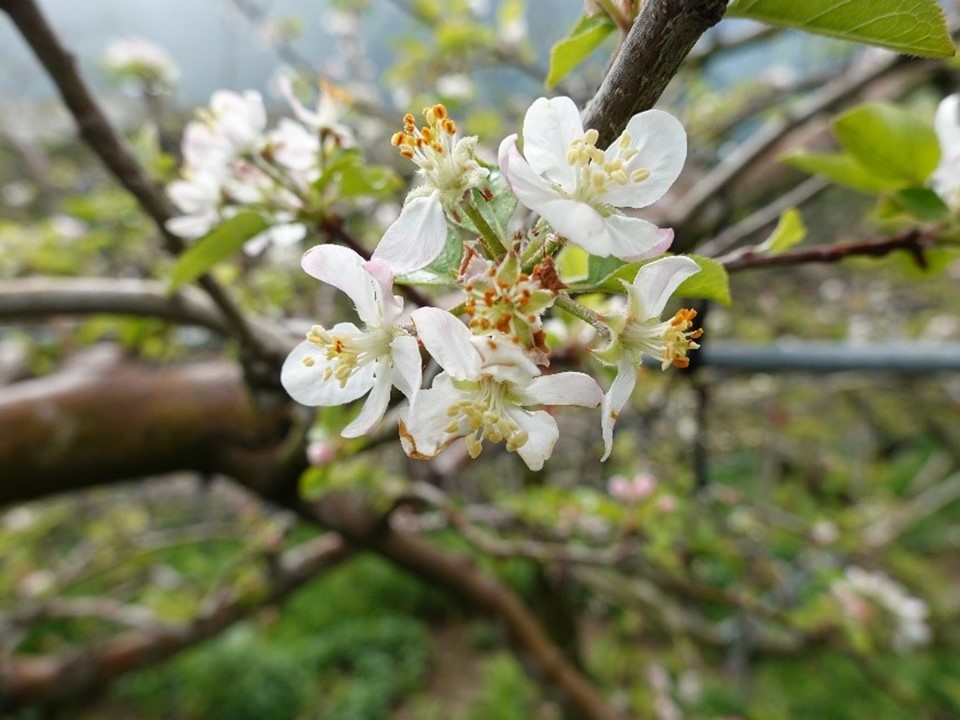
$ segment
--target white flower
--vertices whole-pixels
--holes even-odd
[[[429,389],[421,390],[401,417],[400,432],[404,450],[413,458],[432,458],[457,438],[465,438],[468,453],[475,458],[481,453],[483,440],[505,443],[507,450],[517,452],[531,470],[539,470],[551,454],[559,436],[557,424],[550,414],[542,410],[530,411],[526,407],[542,405],[576,405],[593,408],[598,407],[603,393],[593,378],[581,373],[567,372],[544,376],[519,347],[502,338],[472,335],[465,325],[448,312],[435,308],[420,308],[411,314],[422,344],[443,369]]]
[[[499,149],[500,168],[519,201],[545,218],[557,232],[596,256],[614,256],[626,260],[638,260],[662,253],[672,243],[672,230],[658,228],[649,222],[622,214],[618,208],[644,208],[662,197],[678,176],[686,156],[686,134],[680,122],[668,113],[652,109],[633,116],[623,133],[603,152],[595,146],[599,135],[595,129],[584,132],[577,106],[566,96],[551,99],[539,98],[527,111],[523,126],[523,155],[516,149],[516,134],[505,138]]]
[[[351,147],[356,144],[352,129],[339,122],[350,102],[350,95],[343,89],[331,83],[321,80],[315,110],[308,109],[299,99],[294,92],[292,79],[287,75],[281,75],[277,81],[277,87],[290,106],[297,119],[316,134],[328,134],[336,138],[341,147]]]
[[[358,315],[366,327],[362,330],[352,323],[340,323],[329,329],[314,325],[306,339],[290,353],[281,370],[281,382],[293,399],[308,406],[327,406],[344,404],[370,393],[359,415],[340,433],[345,437],[355,437],[368,433],[380,422],[388,406],[391,387],[396,386],[408,399],[413,399],[421,384],[421,360],[416,338],[401,331],[395,324],[403,310],[403,299],[392,294],[393,275],[387,267],[376,261],[365,262],[355,251],[340,246],[322,245],[309,250],[303,257],[302,267],[308,274],[343,291],[355,304]]]
[[[413,115],[404,116],[404,130],[395,134],[392,141],[402,155],[417,164],[425,183],[412,191],[407,197],[399,217],[387,230],[372,256],[389,264],[395,273],[410,272],[424,267],[434,260],[443,249],[447,236],[446,210],[453,209],[470,189],[480,186],[490,173],[476,161],[476,137],[456,139],[457,127],[441,103],[423,110],[428,126],[417,129]]]
[[[165,224],[166,229],[177,236],[189,239],[197,238],[204,235],[221,220],[219,209],[222,202],[222,188],[220,180],[215,175],[205,172],[191,173],[187,179],[173,181],[167,187],[167,193],[173,203],[184,215],[169,219]]]
[[[202,112],[200,121],[208,123],[213,134],[225,140],[233,156],[258,150],[267,122],[266,113],[261,95],[257,91],[248,90],[241,94],[227,90],[219,90],[213,94],[208,110]]]
[[[932,187],[948,207],[955,211],[960,210],[960,94],[954,94],[944,98],[939,104],[934,121],[934,128],[938,138],[941,150],[940,164],[931,177]]]
[[[670,320],[661,322],[660,315],[670,297],[682,282],[699,271],[699,266],[691,259],[680,255],[653,261],[641,267],[632,284],[624,283],[628,303],[622,312],[604,317],[613,334],[607,347],[594,353],[601,361],[617,367],[617,376],[604,398],[601,421],[605,450],[602,461],[608,457],[612,449],[612,434],[616,419],[629,398],[636,384],[636,376],[644,354],[660,361],[664,370],[672,364],[682,368],[688,366],[687,351],[698,347],[694,340],[702,334],[702,330],[691,330],[692,320],[696,313],[692,310],[681,310]]]
[[[162,47],[150,41],[137,37],[131,37],[115,41],[105,49],[102,60],[104,69],[122,79],[135,78],[150,85],[159,90],[173,88],[176,84],[180,73],[177,65],[167,51]]]

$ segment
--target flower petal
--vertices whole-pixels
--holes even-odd
[[[556,421],[550,414],[544,411],[529,412],[519,408],[509,408],[506,413],[528,434],[528,441],[517,449],[517,453],[532,471],[541,470],[546,460],[551,455],[559,437],[559,432]]]
[[[343,387],[334,377],[323,381],[323,372],[329,363],[320,349],[312,343],[305,340],[296,346],[286,359],[281,371],[281,383],[290,396],[296,401],[306,406],[330,406],[348,403],[360,397],[370,390],[374,381],[372,363],[362,367],[350,376]],[[331,332],[358,331],[356,327],[348,323],[342,323],[334,327]],[[305,358],[312,358],[313,364],[309,366],[304,362]]]
[[[674,236],[673,230],[668,228],[659,228],[655,225],[642,219],[621,215],[612,215],[601,219],[605,230],[602,239],[609,254],[629,262],[635,262],[662,254],[671,246]],[[576,241],[587,249],[594,253],[586,244]]]
[[[584,132],[579,112],[573,100],[568,97],[561,96],[550,99],[541,97],[532,104],[525,115],[522,132],[523,138],[523,153],[528,163],[535,173],[545,175],[547,179],[561,186],[568,191],[572,191],[576,185],[576,170],[565,160],[572,140],[583,136]]]
[[[953,94],[946,97],[939,103],[934,120],[934,128],[942,150],[942,156],[954,158],[960,154],[960,94]]]
[[[407,335],[399,335],[392,340],[390,345],[391,355],[393,362],[393,370],[392,383],[411,401],[419,391],[422,383],[422,362],[418,343],[415,337]]]
[[[380,260],[372,259],[362,264],[364,268],[378,284],[379,302],[383,310],[382,324],[392,325],[403,312],[404,303],[402,297],[393,294],[393,283],[394,275],[390,266]]]
[[[377,281],[363,268],[364,258],[349,248],[329,244],[316,246],[306,252],[301,261],[302,268],[312,276],[343,291],[354,303],[361,319],[367,326],[380,326],[383,314],[382,305],[378,302]]]
[[[341,435],[346,438],[353,438],[368,434],[380,423],[388,407],[392,385],[392,371],[389,360],[385,358],[375,364],[374,372],[375,376],[373,386],[359,414],[341,431]]]
[[[164,226],[169,232],[182,238],[189,239],[198,238],[207,234],[213,226],[217,224],[220,220],[219,216],[216,212],[212,211],[198,215],[187,215],[171,218],[166,221]]]
[[[517,135],[509,136],[502,141],[498,151],[498,158],[501,171],[512,191],[523,205],[542,214],[541,207],[547,204],[559,201],[566,203],[574,202],[564,198],[557,189],[535,172],[516,148]]]
[[[608,392],[604,397],[601,415],[601,425],[604,444],[604,453],[600,461],[605,461],[612,451],[613,429],[618,416],[630,397],[636,384],[637,371],[628,360],[622,360],[618,366],[618,373]]]
[[[524,398],[523,405],[574,405],[582,407],[593,408],[599,407],[603,399],[603,391],[593,378],[583,373],[575,372],[561,372],[535,378],[525,387],[520,389]]]
[[[404,205],[399,217],[388,228],[373,253],[373,259],[383,261],[389,265],[395,274],[411,272],[425,267],[439,255],[445,244],[447,236],[447,227],[445,215],[441,204],[439,191],[435,191],[429,195],[409,199]]]
[[[672,256],[653,261],[640,268],[632,284],[634,291],[632,299],[639,300],[642,305],[642,314],[649,318],[659,317],[670,297],[685,280],[700,271],[699,265],[687,256]]]
[[[481,366],[481,356],[472,343],[472,334],[465,324],[448,312],[438,308],[427,307],[416,309],[410,316],[416,328],[420,339],[427,351],[449,375],[458,380],[474,379],[479,375]]]
[[[409,457],[421,459],[432,458],[457,437],[462,437],[466,432],[447,433],[446,429],[450,424],[452,419],[446,410],[462,399],[462,394],[453,386],[450,376],[443,372],[434,379],[432,387],[420,391],[408,409],[400,414],[400,435],[403,448]]]
[[[630,146],[639,151],[625,166],[626,173],[642,168],[649,172],[649,176],[643,181],[611,186],[602,196],[603,201],[615,207],[625,207],[640,208],[648,206],[662,197],[678,177],[686,160],[687,146],[686,133],[680,121],[668,113],[657,110],[649,110],[633,116],[624,131],[631,136]],[[608,147],[604,155],[609,162],[620,154],[619,139]]]

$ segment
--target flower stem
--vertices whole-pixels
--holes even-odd
[[[474,226],[480,234],[481,241],[486,251],[492,260],[496,260],[506,254],[506,250],[497,234],[489,224],[471,198],[462,205],[463,210]]]
[[[567,312],[590,324],[605,338],[610,338],[610,329],[599,314],[574,300],[567,292],[560,292],[556,298],[555,305]]]
[[[521,260],[523,271],[529,274],[538,263],[548,256],[554,257],[563,244],[563,239],[557,235],[552,234],[540,245],[532,244],[528,247]]]

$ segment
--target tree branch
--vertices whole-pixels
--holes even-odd
[[[188,624],[173,626],[156,624],[122,634],[101,644],[54,656],[20,656],[0,661],[0,711],[9,711],[28,704],[52,704],[87,690],[102,686],[123,673],[153,665],[183,650],[213,637],[232,624],[246,617],[260,607],[278,602],[295,590],[352,555],[352,549],[340,538],[331,534],[304,543],[279,555],[271,561],[264,578],[266,593],[256,599],[246,594],[228,593],[216,599]]]
[[[603,147],[612,142],[633,115],[654,105],[700,36],[722,19],[728,0],[645,0],[641,11],[627,36],[613,65],[584,113],[584,126],[599,131],[598,146]]]

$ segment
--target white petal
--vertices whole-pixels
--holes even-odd
[[[534,171],[516,148],[517,135],[511,135],[504,139],[499,147],[498,156],[501,171],[508,184],[520,203],[529,208],[543,214],[541,207],[559,201],[570,203],[553,186]]]
[[[621,215],[612,215],[601,219],[604,229],[597,245],[604,245],[609,254],[629,262],[635,262],[662,254],[671,246],[674,236],[673,229],[659,227],[645,220]],[[578,241],[588,251],[598,254],[587,245]]]
[[[447,412],[448,408],[462,399],[464,395],[454,387],[449,376],[444,372],[434,379],[432,387],[419,392],[407,411],[401,413],[400,434],[402,446],[407,454],[411,457],[422,459],[431,458],[453,440],[464,435],[464,432],[447,433],[445,428],[450,425],[452,418]]]
[[[302,268],[312,276],[343,291],[354,303],[361,319],[367,326],[379,326],[383,317],[382,307],[378,301],[377,282],[363,267],[364,259],[350,248],[334,245],[320,245],[312,248],[305,253],[301,262]]]
[[[285,361],[281,371],[281,383],[290,396],[299,403],[309,406],[328,406],[344,404],[353,401],[368,392],[373,385],[373,364],[369,364],[358,369],[347,381],[343,388],[334,377],[326,381],[322,380],[324,369],[329,363],[320,349],[312,343],[305,340],[296,346]],[[330,332],[341,332],[348,330],[359,331],[348,322],[334,327]],[[310,357],[314,363],[309,367],[304,363],[304,359]]]
[[[960,154],[960,94],[953,94],[944,98],[939,104],[935,115],[934,126],[942,151],[942,156],[954,157]]]
[[[392,370],[388,359],[384,359],[374,365],[375,379],[371,390],[359,414],[341,431],[341,435],[346,438],[358,437],[369,433],[380,423],[388,407],[392,385]]]
[[[562,186],[565,190],[572,191],[576,184],[576,170],[565,160],[572,140],[583,136],[584,132],[579,111],[572,99],[562,96],[550,99],[540,97],[529,108],[523,121],[523,153],[534,173],[546,175],[547,179]]]
[[[403,311],[404,304],[402,296],[393,295],[393,283],[394,275],[391,268],[385,263],[379,260],[372,259],[362,264],[364,268],[377,283],[378,301],[383,310],[382,322],[386,325],[392,325],[399,318]]]
[[[427,351],[449,375],[458,380],[474,379],[479,375],[482,362],[481,356],[473,345],[471,332],[464,323],[448,312],[438,308],[426,307],[415,310],[411,315],[411,319],[416,327],[420,339]]]
[[[637,371],[629,361],[623,360],[618,366],[618,373],[610,389],[604,397],[601,418],[602,435],[604,443],[604,453],[600,461],[605,461],[609,456],[612,450],[613,434],[614,425],[621,411],[629,399],[636,384]]]
[[[388,264],[395,274],[410,272],[425,267],[439,255],[445,244],[447,236],[447,223],[440,199],[439,191],[435,191],[429,195],[411,199],[406,202],[397,220],[389,226],[373,254],[373,259],[380,260]]]
[[[563,372],[538,377],[531,381],[525,388],[520,389],[525,399],[523,404],[564,405],[574,405],[582,407],[593,408],[599,407],[603,399],[603,391],[593,378],[583,373],[575,372]]]
[[[168,185],[166,191],[168,196],[177,208],[184,213],[194,215],[215,209],[220,204],[220,184],[218,179],[208,173],[199,173],[189,181],[181,180],[175,180]]]
[[[502,335],[487,335],[485,336],[472,336],[471,340],[482,358],[481,374],[493,376],[497,381],[510,383],[521,388],[526,387],[532,380],[540,375],[540,369],[522,348]]]
[[[188,215],[172,218],[166,221],[164,225],[167,230],[177,236],[187,239],[198,238],[207,234],[214,225],[219,222],[219,217],[214,211],[199,215]]]
[[[259,256],[270,243],[271,237],[268,229],[259,233],[244,243],[243,248],[245,254],[251,257]]]
[[[536,471],[541,470],[546,460],[551,455],[559,437],[559,431],[555,420],[550,414],[544,411],[529,412],[518,408],[510,408],[508,414],[528,435],[528,441],[518,448],[517,452],[531,470]]]
[[[650,173],[648,178],[640,182],[631,182],[625,185],[613,185],[602,195],[602,200],[616,207],[643,208],[661,198],[678,177],[686,160],[687,144],[686,133],[680,121],[668,113],[657,110],[649,110],[633,116],[624,131],[630,134],[632,141],[630,145],[639,151],[625,167],[628,174],[641,167]],[[608,161],[614,159],[619,154],[618,141],[614,141],[605,153]]]
[[[644,313],[648,318],[659,317],[670,297],[685,280],[700,271],[699,265],[687,256],[672,256],[653,261],[641,267],[632,283],[637,297],[641,301]]]
[[[393,374],[392,383],[411,401],[420,389],[422,382],[422,362],[418,343],[415,337],[407,335],[399,335],[392,340],[390,347],[393,364]]]

